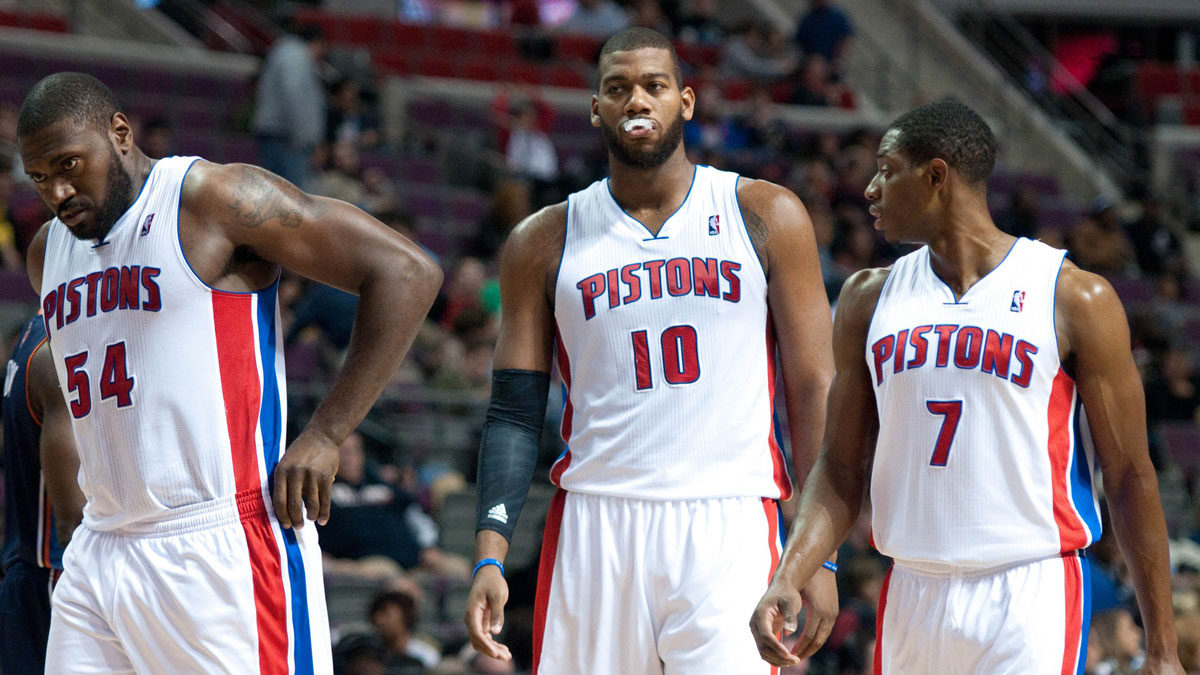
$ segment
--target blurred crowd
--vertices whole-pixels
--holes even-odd
[[[718,67],[690,69],[687,78],[698,94],[697,114],[684,128],[691,160],[777,182],[799,194],[812,218],[826,290],[833,304],[844,281],[858,269],[886,265],[906,251],[888,244],[873,230],[863,191],[874,173],[879,129],[827,133],[784,124],[771,112],[776,102],[853,107],[853,95],[841,81],[841,62],[853,29],[842,11],[826,0],[813,0],[790,34],[762,24],[727,25],[718,19],[713,0],[580,0],[573,14],[551,31],[583,31],[601,38],[628,25],[652,26],[687,44],[721,46]],[[516,663],[497,662],[472,652],[450,598],[465,596],[472,560],[443,547],[441,525],[471,528],[474,520],[446,521],[446,500],[471,491],[475,448],[466,443],[452,459],[406,447],[379,417],[343,443],[329,522],[320,532],[331,592],[349,583],[373,589],[358,619],[335,625],[335,659],[344,675],[520,672],[528,669],[535,566],[508,571],[512,590],[505,641],[513,647]],[[1181,471],[1156,435],[1161,425],[1200,425],[1200,377],[1195,366],[1200,288],[1186,259],[1183,234],[1151,198],[1123,204],[1100,198],[1064,222],[1046,217],[1038,189],[1020,185],[995,196],[994,215],[1002,229],[1068,249],[1075,264],[1111,278],[1125,300],[1146,393],[1156,466],[1185,492],[1184,516],[1174,523],[1173,563],[1181,652],[1186,666],[1200,673],[1200,513],[1195,476]],[[550,132],[557,115],[585,115],[586,96],[577,112],[553,108],[533,89],[503,89],[490,105],[493,128],[486,147],[505,161],[476,186],[490,196],[489,206],[461,247],[429,251],[447,271],[445,284],[411,352],[383,398],[407,401],[437,395],[470,439],[482,424],[501,306],[497,274],[498,254],[508,233],[523,217],[604,175],[607,163],[598,130],[592,154],[568,164]],[[406,210],[406,189],[384,163],[366,164],[364,156],[385,157],[402,164],[421,148],[388,146],[370,81],[327,76],[325,40],[319,32],[301,27],[278,42],[265,61],[249,128],[258,142],[259,162],[312,192],[352,202],[420,244],[429,227]],[[843,675],[872,672],[877,599],[888,563],[869,546],[869,508],[839,554],[842,610],[826,648],[788,674]],[[338,367],[351,335],[355,296],[284,273],[279,290],[290,380],[319,388]],[[1142,652],[1141,635],[1127,572],[1110,535],[1092,548],[1093,619],[1086,672],[1097,675],[1136,672]],[[28,242],[47,216],[13,154],[0,151],[0,266],[19,271]],[[150,156],[172,155],[175,143],[165,119],[135,119],[135,137]],[[729,79],[753,83],[743,113],[725,114],[715,104]],[[535,2],[512,0],[505,8],[510,23],[540,30],[543,22]],[[16,101],[0,101],[0,150],[15,144]],[[555,456],[555,433],[548,430],[541,477]]]

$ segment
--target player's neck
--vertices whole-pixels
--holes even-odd
[[[1008,253],[1015,241],[1014,237],[998,229],[986,209],[960,209],[949,213],[936,236],[928,243],[930,251],[930,263],[935,273],[960,297],[972,286],[998,266]]]
[[[138,148],[134,146],[131,151],[130,163],[129,167],[132,184],[132,193],[130,197],[131,202],[140,194],[149,175],[153,167],[157,160],[151,159]]]
[[[681,145],[679,149],[661,166],[645,169],[635,168],[618,162],[610,156],[610,169],[609,188],[614,199],[624,210],[640,220],[645,221],[639,214],[655,221],[654,215],[661,215],[659,222],[663,221],[681,205],[689,192],[695,173],[695,166],[688,160]]]

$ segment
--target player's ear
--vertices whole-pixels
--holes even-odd
[[[593,94],[591,104],[590,119],[593,127],[600,128],[602,123],[599,113],[599,100],[597,95]]]
[[[682,104],[681,111],[681,115],[685,121],[690,121],[694,115],[695,94],[691,87],[683,87],[681,94],[681,100]]]
[[[133,134],[131,125],[126,117],[123,113],[116,112],[110,120],[109,133],[117,149],[123,153],[127,152],[133,147]]]
[[[931,188],[938,188],[945,184],[949,173],[949,167],[943,159],[935,158],[930,161],[928,173]]]

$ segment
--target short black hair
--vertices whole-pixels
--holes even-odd
[[[683,87],[681,62],[672,42],[666,36],[652,29],[641,27],[632,27],[618,33],[605,42],[598,56],[598,63],[606,55],[618,52],[649,48],[666,50],[670,54],[677,86]]]
[[[918,107],[902,115],[888,127],[899,132],[896,148],[914,163],[921,164],[940,157],[970,184],[974,185],[986,183],[995,165],[997,150],[996,140],[990,128],[980,115],[968,106],[953,99],[945,99]]]
[[[414,630],[417,622],[417,607],[416,600],[408,593],[396,590],[384,590],[375,595],[370,604],[367,617],[372,620],[389,605],[393,604],[398,605],[403,613],[405,626],[410,632]]]
[[[111,89],[91,75],[75,72],[61,72],[43,78],[32,89],[26,97],[19,112],[17,128],[18,136],[23,136],[43,129],[65,118],[69,118],[77,124],[104,130],[108,128],[117,109],[117,100]]]

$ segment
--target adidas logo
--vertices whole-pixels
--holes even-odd
[[[506,524],[508,520],[507,512],[503,502],[492,507],[489,511],[487,517],[493,519],[497,520],[502,523]]]

